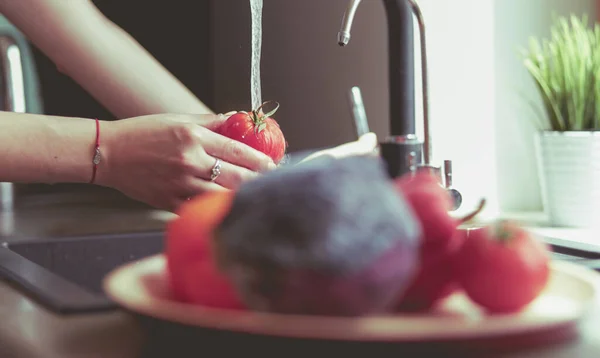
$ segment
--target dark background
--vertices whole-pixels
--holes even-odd
[[[112,0],[93,0],[94,4],[110,19],[130,34],[209,107],[213,107],[212,71],[210,51],[209,30],[211,25],[210,12],[210,0],[128,0],[124,1]],[[111,120],[116,118],[71,79],[57,71],[56,65],[37,49],[33,46],[33,52],[38,71],[45,114],[97,118],[104,120]]]

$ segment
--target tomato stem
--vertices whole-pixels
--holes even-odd
[[[257,110],[256,108],[256,112],[260,112],[260,111],[266,104],[273,103],[275,104],[275,108],[269,112],[262,115],[266,118],[270,117],[276,113],[280,106],[280,105],[277,101],[271,100],[267,101],[265,101]]]
[[[258,108],[252,110],[251,118],[254,124],[255,134],[262,132],[266,127],[265,119],[269,118],[276,113],[280,106],[280,104],[276,101],[271,100],[263,102]],[[262,111],[265,105],[270,103],[275,103],[275,108],[266,114]]]
[[[471,220],[479,214],[484,208],[486,204],[486,199],[482,198],[479,203],[478,207],[473,211],[462,218],[458,220],[460,224],[467,222]]]
[[[505,220],[499,220],[493,227],[493,233],[494,233],[493,237],[497,240],[502,243],[505,243],[509,241],[513,238],[513,234],[511,230],[511,226],[509,221]]]

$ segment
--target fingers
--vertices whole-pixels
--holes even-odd
[[[184,122],[196,124],[211,130],[215,130],[232,115],[236,113],[236,111],[232,111],[224,114],[209,114],[191,115],[187,115],[180,120]]]
[[[378,139],[376,134],[372,132],[370,132],[361,136],[358,140],[359,145],[365,149],[367,151],[371,151],[375,149],[378,145]]]
[[[257,177],[258,173],[243,167],[237,166],[220,159],[219,160],[220,169],[218,174],[214,181],[211,181],[212,170],[215,166],[218,159],[205,153],[197,161],[198,165],[193,172],[197,181],[205,182],[225,188],[235,190],[246,181]]]
[[[198,195],[206,192],[217,191],[224,191],[229,190],[218,184],[202,179],[194,177],[189,177],[189,179],[184,183],[171,199],[165,209],[174,212],[184,203],[194,197]]]
[[[316,152],[303,159],[300,163],[308,161],[324,155],[329,155],[338,158],[354,155],[377,155],[378,139],[375,133],[370,132],[363,135],[356,141],[345,143],[336,147]]]
[[[216,114],[217,118],[215,119],[210,119],[205,122],[201,125],[204,127],[214,131],[224,122],[232,115],[237,113],[237,111],[230,111],[230,112],[223,114]]]
[[[244,182],[260,175],[248,169],[231,164],[220,160],[220,174],[216,177],[214,181],[211,181],[211,173],[217,159],[206,154],[197,159],[198,165],[193,167],[191,173],[186,180],[177,186],[176,194],[169,202],[165,209],[174,212],[182,204],[187,200],[205,192],[229,190],[235,190]]]
[[[239,167],[243,167],[252,171],[263,172],[277,168],[270,157],[261,152],[256,150],[245,144],[205,129],[199,127],[196,131],[205,150],[210,156],[221,159],[223,162],[227,162]]]
[[[357,141],[346,143],[332,149],[330,153],[336,157],[344,157],[352,155],[358,155],[371,154],[376,149],[378,144],[377,140],[377,136],[373,133],[368,133],[361,136]]]
[[[376,156],[380,154],[379,149],[379,144],[377,135],[371,132],[363,135],[359,138],[358,143],[358,150],[367,155],[372,155]]]
[[[259,176],[257,172],[241,166],[235,165],[221,158],[217,158],[207,153],[206,148],[197,148],[199,149],[188,152],[185,167],[186,174],[201,184],[192,184],[195,182],[188,183],[184,183],[185,190],[193,189],[195,185],[204,190],[204,185],[200,182],[207,182],[213,185],[217,185],[229,189],[236,189],[244,182]],[[211,183],[211,178],[212,172],[216,165],[218,159],[220,168],[217,177]]]
[[[216,183],[226,188],[236,190],[243,182],[256,178],[259,174],[246,168],[234,165],[230,163],[221,161],[221,174],[213,181]]]
[[[190,177],[186,182],[184,186],[184,193],[185,197],[193,196],[206,191],[225,190],[227,189],[215,182],[212,182],[202,178],[194,177]]]

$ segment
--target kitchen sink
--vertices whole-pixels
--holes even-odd
[[[4,277],[35,300],[52,311],[63,314],[98,312],[117,308],[104,294],[102,288],[102,281],[106,274],[118,266],[163,252],[164,232],[158,231],[126,234],[95,235],[12,242],[4,242],[0,248],[0,277]],[[600,271],[600,252],[553,245],[553,258],[557,260],[568,260]]]
[[[154,210],[112,191],[99,191],[95,189],[93,193],[85,191],[68,194],[42,194],[22,196],[14,212],[0,213],[0,280],[4,279],[48,309],[61,314],[100,312],[118,308],[102,292],[102,279],[112,270],[124,264],[163,252],[164,231],[166,223],[175,216],[171,213]],[[571,243],[547,237],[546,241],[552,246],[554,260],[567,260],[600,271],[600,247]],[[298,161],[311,151],[291,157],[290,164]]]
[[[120,234],[153,231],[162,231],[170,220],[176,216],[172,213],[156,210],[144,210],[108,209],[90,206],[88,207],[80,206],[71,208],[61,207],[45,210],[10,213],[0,213],[0,239],[11,239],[18,238],[18,241],[29,241],[33,238],[56,238],[77,237],[95,235],[104,235],[116,233]]]
[[[154,209],[144,204],[131,199],[113,190],[104,190],[104,188],[91,188],[72,192],[61,192],[23,193],[17,196],[15,202],[15,210],[0,212],[0,239],[17,237],[25,239],[34,238],[48,238],[67,237],[155,231],[160,231],[164,229],[166,222],[173,218],[174,214],[164,211]]]
[[[102,292],[102,281],[105,275],[118,266],[162,252],[164,235],[161,231],[113,235],[98,235],[25,241],[3,243],[0,249],[0,275],[12,283],[41,304],[53,311],[64,314],[105,311],[116,307]]]
[[[38,210],[53,209],[57,207],[63,207],[67,208],[71,207],[92,206],[99,208],[139,209],[144,208],[149,208],[147,205],[128,197],[115,189],[104,187],[85,184],[76,185],[72,184],[68,185],[47,185],[21,184],[16,190],[14,205],[17,210]]]

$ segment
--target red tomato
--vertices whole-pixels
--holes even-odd
[[[420,267],[416,276],[413,280],[411,284],[401,297],[397,307],[398,310],[407,312],[422,311],[430,309],[435,306],[456,291],[458,285],[456,281],[456,275],[453,269],[453,263],[463,241],[461,235],[456,235],[449,240],[448,245],[443,245],[428,243],[424,243],[421,248],[420,255]]]
[[[452,207],[452,198],[445,188],[440,185],[438,179],[433,175],[428,172],[419,172],[415,175],[406,175],[396,179],[395,184],[397,188],[405,197],[422,223],[424,242],[431,243],[438,243],[443,246],[447,245],[454,233],[460,220],[454,218],[449,215],[449,211]]]
[[[197,197],[186,203],[179,210],[179,217],[173,220],[168,224],[166,236],[166,244],[167,272],[172,293],[178,301],[219,308],[234,309],[240,309],[244,308],[228,278],[219,272],[215,264],[212,248],[212,233],[214,229],[228,212],[234,196],[233,192],[213,192]]]
[[[545,287],[549,279],[549,262],[550,258],[548,246],[537,240],[515,222],[509,221],[500,221],[495,223],[478,228],[464,229],[465,241],[455,261],[455,266],[459,282],[465,292],[471,300],[491,313],[508,313],[520,311],[537,297]]]
[[[241,142],[269,156],[277,164],[281,161],[285,154],[286,148],[286,141],[278,123],[271,117],[279,108],[279,104],[270,112],[265,115],[262,111],[262,107],[269,102],[265,102],[261,107],[249,113],[245,112],[239,112],[229,117],[219,128],[217,132],[222,135]]]
[[[399,300],[397,309],[401,311],[421,311],[430,309],[452,294],[457,289],[456,275],[452,268],[455,257],[464,241],[464,235],[457,235],[457,227],[463,222],[472,219],[484,208],[485,203],[484,199],[475,210],[462,218],[454,218],[448,213],[452,206],[452,198],[446,189],[440,185],[439,179],[429,171],[421,171],[413,175],[406,175],[394,181],[398,191],[402,193],[419,219],[423,229],[420,252],[420,266],[415,278]]]

